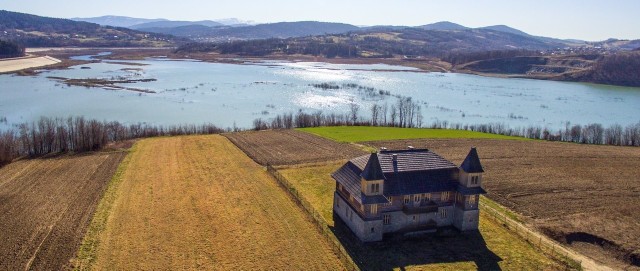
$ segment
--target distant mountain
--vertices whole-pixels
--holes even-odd
[[[469,28],[458,24],[446,21],[440,21],[442,22],[438,22],[421,26],[418,27],[427,30],[462,30],[469,29]]]
[[[213,21],[215,21],[225,25],[232,26],[247,26],[259,24],[254,21],[248,20],[241,20],[237,18],[225,18],[223,19],[217,19]]]
[[[344,33],[351,31],[361,30],[356,26],[347,24],[310,21],[303,21],[301,22],[282,22],[278,23],[262,24],[251,26],[229,27],[206,27],[194,25],[188,25],[176,27],[165,27],[141,28],[141,30],[157,33],[169,34],[181,37],[187,37],[195,40],[216,41],[239,40],[245,40],[275,38],[284,38],[310,36],[329,34]]]
[[[166,20],[164,21],[160,21],[150,22],[139,24],[134,25],[127,27],[129,28],[137,30],[153,28],[167,28],[180,27],[192,25],[198,25],[208,27],[212,27],[223,26],[224,24],[217,22],[208,20],[198,21],[170,21]]]
[[[503,32],[508,33],[525,36],[531,36],[529,34],[517,29],[504,25],[494,25],[492,26],[481,27],[478,29],[485,29]]]
[[[124,28],[108,26],[102,26],[94,23],[82,22],[65,19],[50,18],[27,14],[0,10],[0,38],[12,40],[29,47],[48,47],[71,46],[96,47],[154,47],[175,46],[177,43],[185,41],[168,35],[141,32]]]
[[[108,16],[95,17],[89,18],[71,18],[71,20],[78,21],[88,22],[97,24],[102,25],[118,27],[126,27],[128,28],[132,26],[146,23],[166,21],[168,20],[164,19],[148,19],[119,16],[108,15]]]

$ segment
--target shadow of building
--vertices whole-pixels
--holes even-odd
[[[350,255],[355,263],[363,270],[390,270],[397,269],[404,270],[410,266],[441,263],[474,262],[479,270],[502,270],[498,264],[502,259],[488,248],[484,239],[479,231],[460,232],[453,228],[443,228],[434,233],[417,236],[405,236],[398,234],[386,235],[383,241],[371,243],[361,242],[350,230],[346,224],[334,213],[335,225],[331,229]]]

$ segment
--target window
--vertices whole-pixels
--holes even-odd
[[[471,185],[477,185],[479,182],[479,176],[472,176],[471,179]]]
[[[431,200],[431,193],[426,193],[424,196],[424,201],[427,202]]]
[[[410,196],[408,195],[407,194],[404,198],[404,204],[408,204],[410,201]]]
[[[389,225],[390,223],[390,215],[386,214],[384,215],[383,216],[383,224],[385,225]]]
[[[417,218],[414,214],[412,217],[413,222],[416,222],[417,220]]]
[[[447,217],[447,209],[443,208],[442,207],[439,211],[440,216],[442,219],[446,219]]]
[[[420,194],[416,194],[415,196],[414,194],[414,201],[415,203],[419,203],[421,199],[421,195]]]
[[[468,204],[473,205],[477,204],[476,203],[476,196],[469,196],[468,199]]]
[[[373,183],[373,193],[379,193],[380,189],[380,185],[379,183],[375,183],[374,185]]]
[[[374,233],[375,232],[375,228],[373,227],[371,227],[371,233]]]
[[[446,191],[448,192],[442,192],[441,195],[441,201],[447,201],[449,200],[450,192]]]
[[[370,206],[370,210],[371,214],[375,215],[375,213],[376,215],[378,211],[377,204],[373,204]]]

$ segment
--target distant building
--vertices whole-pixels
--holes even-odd
[[[487,192],[481,187],[483,170],[476,149],[472,148],[461,166],[457,166],[428,149],[415,149],[411,147],[404,150],[387,150],[383,147],[380,152],[355,158],[344,165],[331,175],[336,181],[333,210],[363,242],[382,240],[384,233],[415,233],[435,231],[438,227],[453,226],[461,231],[478,230],[479,212],[478,205],[479,195]]]

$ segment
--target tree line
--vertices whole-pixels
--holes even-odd
[[[0,40],[0,58],[5,58],[20,57],[25,55],[25,48],[22,46],[16,43],[8,41]]]
[[[595,123],[584,125],[577,124],[573,125],[567,124],[564,128],[553,131],[545,127],[537,126],[531,126],[519,128],[513,128],[501,123],[479,124],[471,124],[451,123],[447,121],[435,121],[429,124],[424,123],[420,105],[409,98],[402,98],[390,106],[386,103],[382,105],[374,104],[369,108],[370,118],[363,118],[360,113],[360,106],[355,103],[351,104],[348,112],[342,114],[332,113],[326,114],[321,111],[310,113],[303,112],[279,114],[270,119],[256,118],[253,123],[253,130],[280,129],[286,129],[327,126],[374,126],[463,130],[551,141],[571,142],[585,144],[600,144],[620,146],[640,146],[640,122],[625,126],[614,124],[608,127]]]
[[[36,157],[54,153],[94,151],[102,149],[110,143],[125,140],[150,137],[204,134],[216,134],[231,130],[223,129],[212,124],[159,126],[146,124],[135,124],[125,125],[116,121],[99,121],[82,117],[54,118],[43,117],[36,122],[17,124],[15,128],[0,132],[0,165],[9,163],[19,157]]]

